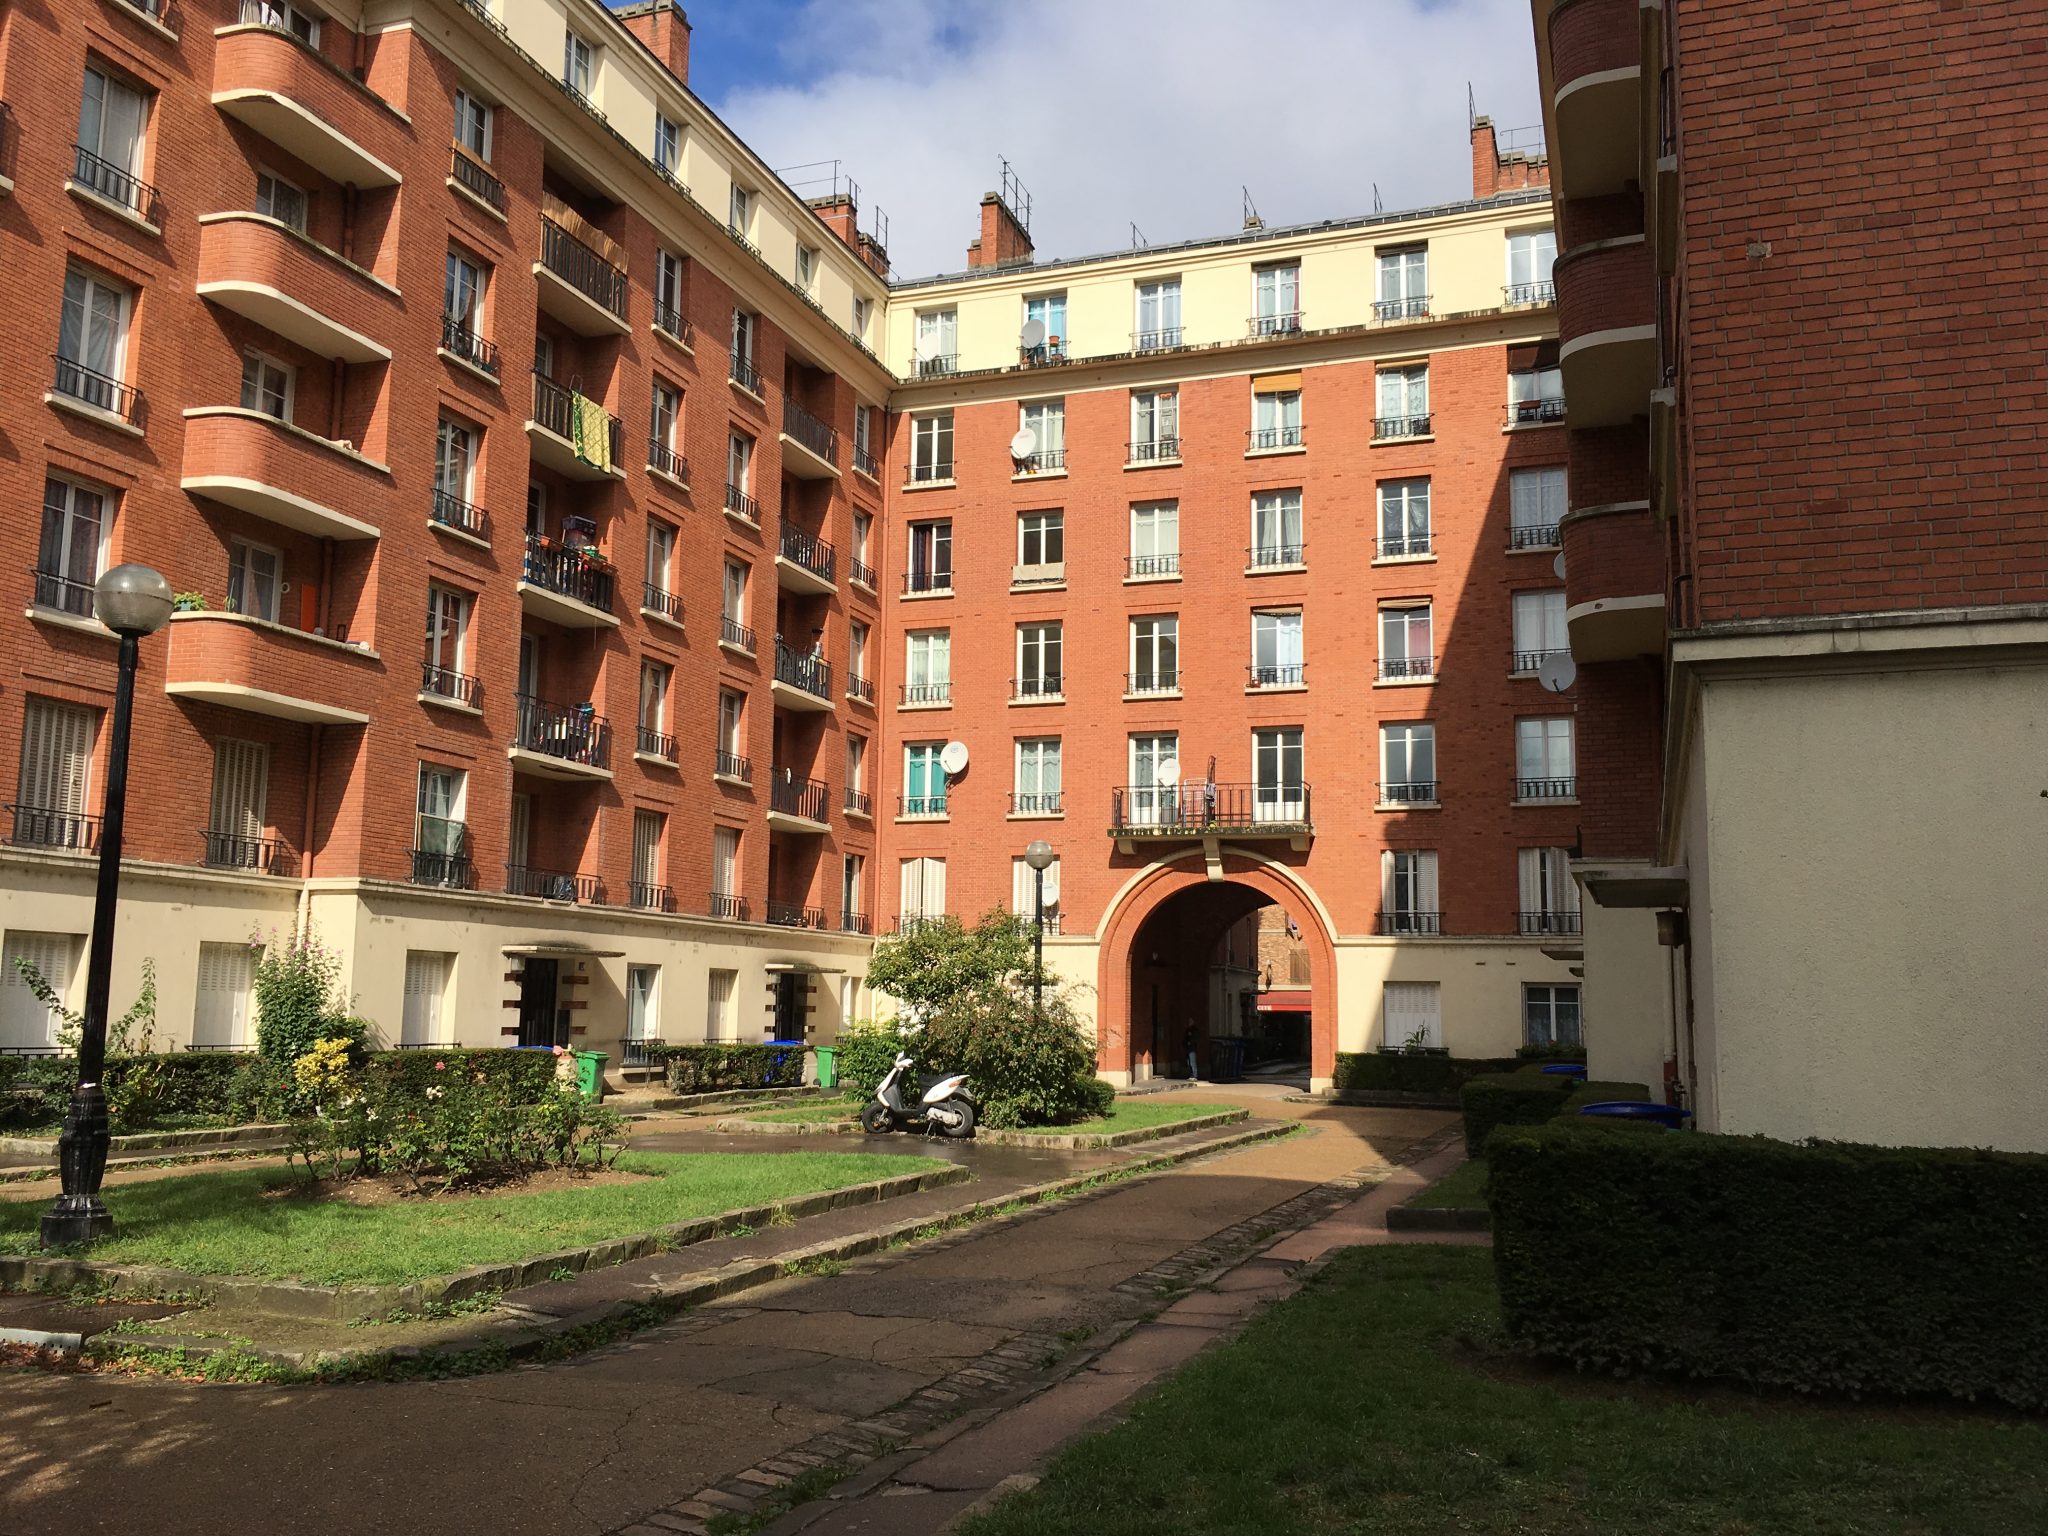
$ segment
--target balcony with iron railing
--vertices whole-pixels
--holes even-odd
[[[873,918],[869,915],[853,911],[843,911],[840,922],[840,927],[843,932],[872,936],[873,931]]]
[[[1146,440],[1127,443],[1127,466],[1153,463],[1178,462],[1181,456],[1180,439],[1176,436],[1161,436]]]
[[[599,554],[528,532],[518,586],[525,606],[535,615],[569,627],[588,628],[614,625],[615,572],[610,562]]]
[[[721,617],[720,644],[725,647],[752,656],[755,652],[755,635],[752,629],[729,617]]]
[[[423,661],[420,693],[424,696],[444,700],[472,709],[481,708],[481,683],[478,677],[443,667],[429,661]]]
[[[1127,581],[1139,581],[1178,578],[1181,573],[1179,551],[1169,553],[1126,556],[1124,576]]]
[[[1555,523],[1517,524],[1510,527],[1510,550],[1541,549],[1547,550],[1559,545],[1559,525]]]
[[[953,482],[955,475],[954,461],[950,458],[919,460],[914,456],[910,466],[910,483],[914,485],[946,483]]]
[[[176,32],[172,0],[117,0],[118,3],[167,31]]]
[[[798,779],[787,770],[775,769],[771,778],[769,821],[771,826],[785,826],[791,822],[804,823],[797,830],[825,830],[829,824],[829,785],[814,779]]]
[[[506,893],[512,896],[586,905],[603,904],[605,899],[603,883],[597,876],[508,863]]]
[[[738,485],[728,482],[725,489],[724,510],[729,514],[749,524],[757,526],[761,523],[761,510],[759,502],[749,495]]]
[[[1555,284],[1550,280],[1546,280],[1506,285],[1503,290],[1505,307],[1519,307],[1549,305],[1555,302]]]
[[[1253,663],[1248,668],[1249,680],[1248,687],[1252,690],[1272,690],[1300,688],[1305,686],[1305,665],[1300,663],[1286,664],[1271,663],[1261,664]]]
[[[729,359],[729,377],[730,381],[757,398],[766,399],[761,377],[750,358],[734,352]]]
[[[1423,530],[1380,535],[1375,541],[1375,558],[1382,560],[1414,559],[1433,555],[1432,531]]]
[[[836,551],[833,544],[794,525],[785,519],[779,532],[776,567],[779,586],[801,592],[830,593],[836,588]]]
[[[879,479],[879,466],[871,452],[866,448],[856,445],[852,452],[853,467],[862,474],[871,479]]]
[[[1018,701],[1055,701],[1063,698],[1063,673],[1042,671],[1035,675],[1010,679],[1011,699]]]
[[[1066,473],[1067,464],[1067,450],[1063,447],[1039,450],[1014,461],[1014,478],[1023,478]]]
[[[533,374],[533,414],[527,426],[530,447],[536,461],[571,479],[595,481],[622,478],[623,433],[621,420],[581,393],[561,386],[537,372]],[[593,443],[588,428],[594,412],[602,422],[603,446]]]
[[[649,437],[647,464],[650,471],[687,487],[689,480],[688,460],[667,442],[658,437]]]
[[[1181,687],[1179,670],[1175,668],[1157,668],[1124,674],[1125,696],[1129,698],[1178,695]]]
[[[1432,655],[1380,657],[1377,663],[1377,680],[1383,682],[1403,682],[1432,681],[1435,677],[1435,663]]]
[[[610,742],[608,721],[588,704],[565,706],[522,694],[517,697],[516,734],[508,752],[517,768],[551,778],[610,778]]]
[[[832,706],[832,668],[821,656],[789,646],[778,639],[776,643],[771,693],[778,704],[802,710],[829,710]]]
[[[1373,318],[1381,322],[1424,319],[1429,318],[1431,297],[1427,294],[1377,300],[1373,303]]]
[[[950,680],[928,680],[920,682],[906,682],[899,685],[899,705],[906,707],[933,707],[951,704]]]
[[[52,393],[63,401],[75,402],[141,430],[146,424],[144,396],[141,391],[113,377],[98,372],[77,361],[58,354],[53,357],[54,369]]]
[[[242,870],[282,876],[292,874],[292,852],[280,838],[256,837],[223,831],[208,829],[203,831],[204,845],[203,863],[209,868]]]
[[[1183,345],[1183,329],[1177,326],[1132,332],[1132,351],[1139,353],[1176,349]]]
[[[450,852],[437,849],[414,848],[409,851],[412,883],[425,886],[466,890],[474,888],[476,879],[474,863],[466,852]],[[422,818],[431,822],[435,818]]]
[[[679,595],[666,589],[653,581],[644,581],[640,607],[642,613],[679,627],[684,623],[684,605]]]
[[[897,810],[899,819],[909,820],[922,819],[944,819],[947,814],[947,799],[945,791],[934,794],[906,794],[897,796]]]
[[[748,784],[752,782],[751,761],[747,758],[718,748],[714,754],[714,777]]]
[[[781,440],[785,449],[783,465],[786,472],[798,477],[815,479],[836,477],[838,473],[839,436],[829,424],[785,395]]]
[[[80,146],[75,146],[71,185],[89,196],[112,205],[134,219],[155,228],[162,224],[158,190],[126,169]]]
[[[580,335],[594,337],[627,333],[627,274],[557,222],[543,215],[541,219],[541,256],[535,267],[540,308]]]
[[[451,164],[450,177],[459,187],[499,213],[505,212],[505,190],[502,181],[458,146],[451,149]]]
[[[10,802],[5,808],[12,821],[7,841],[10,846],[88,853],[97,850],[101,827],[101,818],[51,808]]]
[[[1513,655],[1512,671],[1516,674],[1535,674],[1552,658],[1569,655],[1568,648],[1549,648],[1532,650],[1514,650]]]
[[[856,674],[849,674],[847,680],[847,696],[852,699],[872,706],[875,702],[875,686],[872,679]]]
[[[766,919],[772,925],[818,930],[825,927],[825,914],[822,907],[809,906],[801,902],[771,900],[766,905]]]
[[[672,338],[687,348],[694,348],[695,335],[693,322],[680,309],[657,298],[653,304],[653,322],[655,329]]]
[[[919,379],[950,375],[957,371],[958,360],[957,352],[914,357],[914,375]]]
[[[1432,779],[1382,782],[1379,787],[1379,805],[1388,807],[1407,806],[1432,806],[1438,803],[1438,782]]]
[[[1526,911],[1519,913],[1519,932],[1526,936],[1579,936],[1582,932],[1582,917],[1579,911]]]
[[[671,734],[641,723],[636,729],[636,755],[656,759],[664,763],[673,764],[678,760],[676,738]]]
[[[1305,543],[1273,543],[1254,545],[1248,549],[1248,570],[1253,571],[1298,570],[1305,567]]]
[[[1049,792],[1012,793],[1009,798],[1009,815],[1021,818],[1055,817],[1063,815],[1063,794],[1057,790]]]
[[[1563,423],[1566,418],[1566,399],[1561,395],[1512,400],[1506,408],[1506,423],[1511,426],[1524,426]]]
[[[849,562],[849,574],[852,581],[872,592],[878,591],[878,575],[873,566],[858,558],[851,558]]]
[[[750,906],[747,896],[713,890],[709,893],[707,915],[713,918],[742,922],[750,920]]]
[[[906,595],[924,596],[950,595],[953,590],[953,570],[949,566],[937,569],[912,568],[905,573],[902,584],[902,589]]]
[[[1309,785],[1303,784],[1214,783],[1203,781],[1185,781],[1172,785],[1132,785],[1113,788],[1109,832],[1121,841],[1207,836],[1286,837],[1304,842],[1312,832]]]
[[[1375,933],[1384,936],[1432,937],[1441,935],[1441,914],[1433,911],[1404,910],[1382,911],[1375,916]]]
[[[1290,312],[1253,315],[1248,321],[1248,334],[1255,338],[1295,335],[1300,333],[1304,327],[1303,311],[1295,310]]]
[[[636,880],[631,880],[628,886],[629,904],[635,908],[665,913],[676,912],[676,902],[672,888],[665,884]]]
[[[1557,777],[1518,777],[1516,781],[1516,798],[1518,802],[1568,802],[1574,799],[1576,791],[1576,778],[1571,776]]]
[[[1046,366],[1068,362],[1070,355],[1064,337],[1047,335],[1039,344],[1019,347],[1019,366],[1029,368]]]
[[[621,1043],[621,1068],[628,1069],[656,1067],[662,1060],[662,1053],[666,1042],[658,1038],[626,1038]],[[673,913],[676,909],[672,893],[666,898],[666,904],[653,909]],[[658,887],[664,892],[668,887]]]
[[[1374,420],[1373,441],[1382,442],[1404,439],[1426,438],[1432,435],[1432,415],[1424,413],[1392,416],[1376,416]]]
[[[1305,430],[1301,425],[1262,428],[1248,430],[1248,454],[1274,453],[1298,449],[1305,446]]]
[[[848,814],[868,818],[872,817],[872,797],[866,792],[849,787],[844,791],[843,802],[843,810]]]
[[[449,492],[436,487],[430,503],[429,518],[431,524],[487,542],[489,537],[487,511],[483,508],[463,500]]]
[[[93,619],[95,615],[95,588],[92,582],[73,579],[36,568],[33,574],[33,607],[63,613],[82,619]]]

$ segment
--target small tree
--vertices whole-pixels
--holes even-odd
[[[257,1048],[260,1056],[282,1069],[289,1069],[323,1040],[343,1039],[360,1046],[364,1034],[361,1022],[350,1018],[339,991],[340,955],[319,942],[309,923],[286,937],[252,938],[252,946],[262,945],[255,969],[254,987],[257,1010]]]
[[[918,922],[903,933],[879,940],[867,971],[867,984],[898,999],[910,1024],[921,1025],[940,1009],[956,1005],[964,997],[988,997],[1007,989],[1021,974],[1027,986],[1033,959],[1028,924],[1008,912],[994,908],[969,929],[954,915]]]

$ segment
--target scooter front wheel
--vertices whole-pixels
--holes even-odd
[[[887,1134],[895,1128],[892,1114],[888,1107],[878,1102],[869,1102],[860,1112],[860,1124],[866,1133],[872,1135]]]

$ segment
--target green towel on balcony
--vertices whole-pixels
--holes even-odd
[[[578,393],[572,393],[572,434],[575,451],[579,459],[607,471],[613,467],[611,447],[611,416],[604,408]]]

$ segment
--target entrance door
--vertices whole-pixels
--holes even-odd
[[[806,1037],[808,977],[802,974],[785,972],[777,974],[775,985],[773,1038],[777,1040],[800,1040]]]
[[[522,969],[519,1006],[519,1046],[551,1046],[567,1044],[566,1030],[558,1030],[557,987],[559,962],[552,958],[528,957]]]

